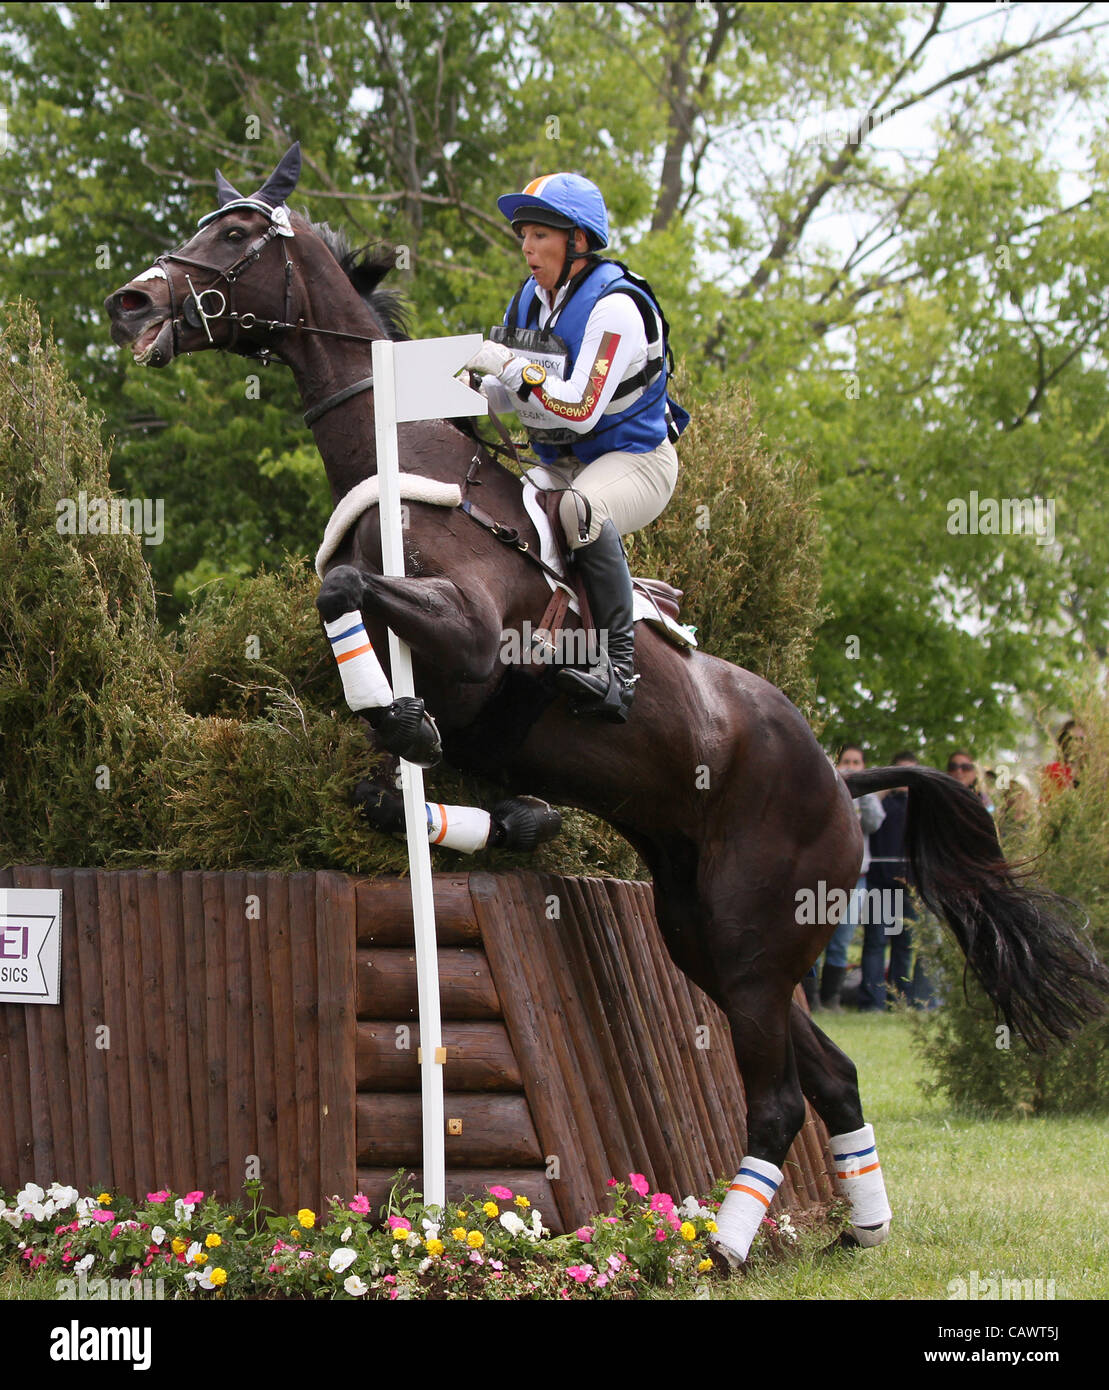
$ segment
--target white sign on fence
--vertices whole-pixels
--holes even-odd
[[[484,397],[453,377],[481,345],[482,337],[478,334],[409,342],[375,341],[373,345],[374,395],[383,573],[397,578],[405,574],[402,518],[399,485],[398,422],[482,414],[488,410]],[[420,1034],[423,1137],[422,1197],[426,1206],[445,1205],[445,1128],[442,1042],[432,881],[422,769],[404,762],[402,772],[415,936]],[[390,663],[394,698],[414,694],[410,649],[390,631]]]
[[[60,1003],[60,977],[61,889],[0,889],[0,1003]]]

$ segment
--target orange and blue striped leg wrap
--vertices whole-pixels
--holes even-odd
[[[834,1165],[837,1192],[851,1203],[851,1219],[853,1227],[862,1228],[879,1227],[890,1220],[892,1215],[875,1144],[873,1126],[866,1124],[854,1132],[831,1137],[830,1144]]]
[[[717,1226],[716,1239],[741,1259],[745,1260],[755,1235],[769,1208],[783,1177],[782,1171],[767,1161],[746,1155],[741,1161],[739,1170],[725,1197],[716,1218]]]
[[[330,622],[325,622],[324,626],[342,678],[344,694],[351,711],[390,705],[393,701],[392,689],[370,642],[360,613],[355,609]]]

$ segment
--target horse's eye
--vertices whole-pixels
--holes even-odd
[[[226,235],[229,241],[237,242],[244,239],[245,234],[241,229],[235,228],[230,228]]]

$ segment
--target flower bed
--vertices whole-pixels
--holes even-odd
[[[651,1193],[643,1175],[631,1174],[626,1184],[611,1178],[612,1209],[571,1234],[552,1238],[526,1197],[495,1185],[484,1195],[429,1212],[417,1194],[394,1191],[382,1220],[375,1220],[366,1197],[332,1198],[326,1222],[308,1208],[283,1218],[261,1205],[261,1184],[245,1184],[250,1204],[227,1207],[199,1190],[178,1196],[167,1190],[148,1193],[141,1203],[103,1191],[94,1198],[55,1182],[47,1190],[30,1183],[9,1203],[0,1192],[0,1255],[43,1283],[53,1276],[58,1297],[414,1299],[631,1299],[651,1284],[706,1297],[705,1280],[715,1276],[705,1240],[714,1230],[717,1201],[675,1200],[667,1193]],[[764,1252],[774,1255],[798,1238],[789,1217],[764,1222]],[[110,1281],[143,1281],[130,1294],[108,1286]]]

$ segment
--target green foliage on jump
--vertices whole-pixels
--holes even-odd
[[[1109,1020],[1091,1024],[1066,1045],[1041,1056],[1033,1053],[1005,1027],[979,985],[969,974],[963,989],[965,960],[947,931],[932,948],[933,964],[939,971],[944,1008],[920,1021],[916,1040],[932,1073],[932,1088],[944,1091],[959,1107],[994,1114],[1104,1111],[1109,1095]],[[1055,790],[1046,782],[1044,799],[1037,803],[1016,793],[1009,801],[1009,831],[1004,838],[1006,853],[1015,862],[1026,862],[1038,881],[1075,904],[1077,921],[1088,918],[1089,939],[1102,960],[1109,960],[1109,889],[1104,868],[1109,859],[1109,707],[1104,694],[1090,690],[1076,699],[1076,713],[1085,732],[1084,750],[1075,764],[1077,785]]]

